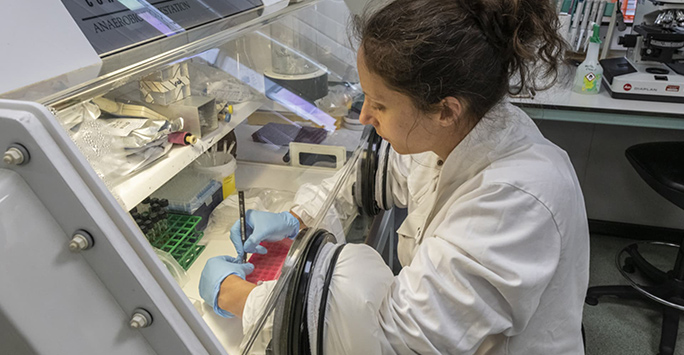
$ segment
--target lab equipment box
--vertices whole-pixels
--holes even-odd
[[[151,196],[162,199],[167,199],[169,203],[168,210],[173,212],[195,216],[202,218],[194,227],[199,231],[204,230],[208,222],[209,217],[211,213],[222,200],[222,195],[221,184],[206,175],[194,173],[193,171],[185,171],[175,176]]]

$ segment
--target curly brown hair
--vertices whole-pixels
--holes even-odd
[[[555,83],[561,70],[566,44],[558,32],[559,23],[554,7],[549,0],[395,0],[375,12],[368,11],[354,21],[355,33],[360,42],[368,69],[382,78],[389,87],[410,97],[417,108],[425,112],[435,112],[440,109],[439,103],[450,95],[462,101],[470,118],[478,120],[508,93],[519,93],[523,88],[546,89]],[[511,78],[515,78],[518,82],[511,86]]]

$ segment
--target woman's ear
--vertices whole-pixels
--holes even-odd
[[[463,104],[457,99],[453,97],[449,96],[442,100],[443,109],[441,111],[439,122],[440,126],[445,127],[454,126],[462,116],[464,109]]]

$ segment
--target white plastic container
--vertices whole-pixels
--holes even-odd
[[[599,48],[601,43],[599,35],[599,26],[595,24],[593,26],[593,36],[591,37],[585,60],[578,66],[574,80],[573,91],[577,93],[590,95],[599,93],[603,75],[603,70],[598,60],[598,56]]]
[[[213,179],[222,183],[223,199],[232,194],[236,190],[235,177],[235,172],[237,165],[235,158],[230,153],[221,151],[215,152],[208,152],[200,156],[195,162],[193,168],[195,170],[199,173],[210,176]]]

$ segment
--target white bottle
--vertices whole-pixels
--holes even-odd
[[[595,23],[593,26],[593,34],[589,41],[590,41],[587,51],[585,60],[578,66],[574,81],[573,91],[582,94],[598,94],[599,92],[603,75],[603,70],[598,60],[599,49],[601,41],[599,35],[599,26]]]

